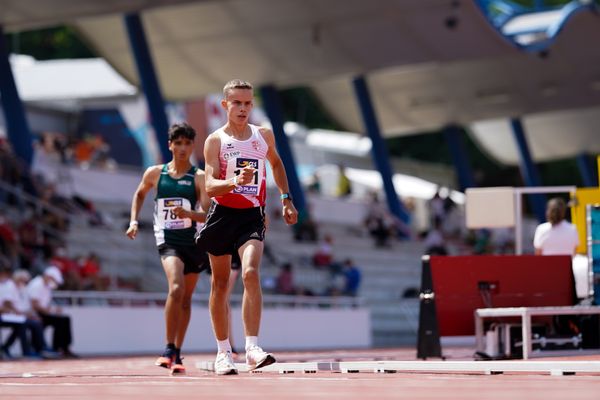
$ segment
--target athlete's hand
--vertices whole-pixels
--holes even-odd
[[[126,234],[129,238],[133,240],[136,236],[138,231],[138,225],[136,224],[131,224],[128,228],[126,232]]]
[[[283,202],[282,213],[284,220],[288,226],[297,223],[298,213],[294,206],[292,202],[287,200]]]
[[[173,212],[177,218],[187,218],[189,217],[187,209],[186,211],[182,206],[178,206],[173,208]]]
[[[246,185],[250,183],[254,180],[254,174],[256,170],[251,166],[246,166],[241,170],[239,175],[237,177],[237,181],[238,185]]]

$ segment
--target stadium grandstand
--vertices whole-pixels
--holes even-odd
[[[10,309],[0,273],[0,397],[29,398],[46,393],[48,398],[83,397],[120,398],[127,395],[232,398],[242,392],[214,376],[215,340],[209,312],[211,274],[202,273],[192,300],[192,318],[185,342],[187,376],[172,377],[152,364],[154,355],[164,344],[165,303],[168,287],[155,244],[152,201],[146,201],[138,218],[139,232],[135,242],[127,238],[132,198],[145,168],[168,161],[167,130],[172,124],[187,121],[198,133],[191,160],[202,168],[205,137],[228,121],[220,103],[223,83],[239,77],[254,83],[257,100],[250,122],[273,130],[300,221],[288,227],[281,216],[280,194],[272,174],[267,176],[266,213],[269,220],[260,275],[263,297],[260,344],[276,354],[278,362],[252,373],[237,359],[247,393],[302,398],[400,397],[453,399],[465,392],[490,394],[490,398],[563,398],[576,388],[579,399],[595,398],[600,372],[599,278],[600,148],[597,129],[600,123],[600,47],[588,45],[600,38],[600,0],[345,0],[222,0],[68,1],[3,0],[0,15],[0,229],[0,271],[25,270],[34,278],[57,266],[61,283],[52,293],[54,305],[71,319],[73,360],[49,350],[33,354],[7,338],[27,319]],[[570,256],[540,252],[538,230],[547,219],[546,200],[556,195],[565,200],[578,243]],[[30,32],[65,31],[86,45],[86,58],[64,57],[36,58],[20,40]],[[238,345],[245,341],[241,312],[244,287],[240,278],[230,295],[232,341]],[[317,124],[308,113],[325,116]],[[45,329],[48,344],[56,331]],[[291,92],[307,94],[300,102]]]

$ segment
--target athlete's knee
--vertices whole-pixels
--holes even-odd
[[[169,293],[169,297],[173,300],[178,302],[182,301],[184,294],[184,289],[182,285],[175,283],[170,288]]]
[[[245,268],[242,274],[242,279],[245,287],[247,287],[251,285],[258,285],[259,281],[259,272],[258,268],[250,266]]]
[[[212,281],[211,282],[211,290],[220,293],[226,293],[228,289],[228,279],[221,279],[213,277]]]

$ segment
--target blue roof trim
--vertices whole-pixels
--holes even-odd
[[[600,11],[600,7],[597,2],[591,1],[586,4],[578,0],[574,0],[562,6],[547,6],[543,5],[543,1],[536,1],[534,6],[530,7],[523,6],[508,0],[475,0],[476,5],[478,5],[482,13],[499,35],[509,42],[513,46],[523,51],[530,52],[541,52],[547,50],[553,43],[570,19],[582,12],[590,12],[597,13]],[[561,10],[560,15],[557,21],[542,30],[536,29],[523,30],[509,35],[503,32],[503,28],[513,19],[521,16],[556,10]],[[526,45],[518,42],[518,36],[526,34],[531,34],[544,33],[545,38]]]

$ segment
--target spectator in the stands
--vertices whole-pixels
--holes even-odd
[[[298,222],[293,226],[294,238],[297,241],[302,241],[313,242],[317,241],[318,235],[318,228],[316,223],[311,216],[308,210],[299,210],[298,218]]]
[[[444,235],[441,228],[442,223],[440,219],[435,219],[433,223],[434,225],[429,231],[425,237],[424,242],[425,254],[432,255],[447,255],[448,253],[445,240]]]
[[[29,297],[27,293],[27,285],[31,278],[29,272],[25,270],[18,270],[13,273],[12,280],[13,284],[7,287],[8,296],[13,310],[16,315],[22,315],[25,319],[25,328],[30,334],[31,349],[29,353],[24,353],[24,356],[48,358],[56,358],[58,354],[49,349],[45,342],[43,325],[39,316],[33,311]],[[3,349],[5,353],[9,353],[10,348],[19,335],[18,331],[14,330],[3,344]]]
[[[343,294],[349,296],[356,296],[361,283],[362,275],[360,269],[354,264],[353,260],[348,258],[344,262],[342,271],[344,275],[345,279],[345,285],[344,289]]]
[[[90,290],[103,291],[107,290],[110,284],[110,277],[101,274],[101,267],[99,258],[97,254],[93,252],[90,252],[87,257],[81,258],[79,265],[79,272],[81,279],[81,285],[83,290]]]
[[[333,237],[329,234],[325,234],[317,249],[313,255],[313,265],[318,268],[323,267],[328,267],[332,264],[333,260]]]
[[[11,278],[11,269],[3,263],[0,266],[0,328],[5,327],[12,328],[11,337],[19,338],[22,354],[28,356],[32,354],[31,346],[26,333],[25,316],[19,315],[13,305],[14,297],[14,283]],[[2,359],[11,359],[13,358],[9,350],[10,346],[2,342],[1,351],[1,355]],[[12,345],[13,340],[8,344]]]
[[[65,357],[78,357],[69,349],[72,341],[71,318],[67,315],[63,314],[62,309],[58,306],[52,303],[52,291],[64,283],[63,277],[59,269],[55,266],[50,266],[45,269],[42,275],[36,277],[30,281],[27,287],[28,294],[31,301],[32,309],[41,317],[44,327],[53,326],[53,350],[60,353]]]
[[[0,253],[7,257],[12,267],[17,266],[19,262],[19,250],[20,246],[17,234],[12,224],[5,214],[4,210],[0,210]]]
[[[292,264],[288,262],[281,265],[279,275],[277,276],[276,283],[275,292],[278,294],[283,294],[287,295],[295,293],[295,290]]]
[[[434,195],[429,201],[429,210],[431,221],[431,226],[435,226],[437,222],[443,224],[445,217],[446,213],[445,200],[442,196],[442,192],[439,187]]]
[[[370,199],[364,223],[370,235],[374,238],[376,247],[385,247],[389,245],[389,240],[392,234],[393,228],[392,230],[391,218],[384,205],[379,201],[379,197],[375,191],[370,194]]]
[[[338,179],[337,189],[336,193],[339,198],[345,198],[351,195],[352,191],[352,186],[350,180],[346,174],[346,170],[344,164],[339,164],[338,167],[339,174]]]
[[[66,248],[63,246],[59,246],[53,249],[52,257],[48,261],[48,265],[56,266],[60,271],[64,281],[62,285],[62,289],[69,290],[81,290],[82,286],[82,282],[79,270],[79,266],[75,260],[68,256]]]
[[[43,230],[41,219],[32,208],[24,210],[24,219],[18,227],[18,235],[20,239],[21,248],[20,255],[20,263],[22,268],[33,271],[41,268],[43,258],[45,253],[49,252],[49,250]]]

